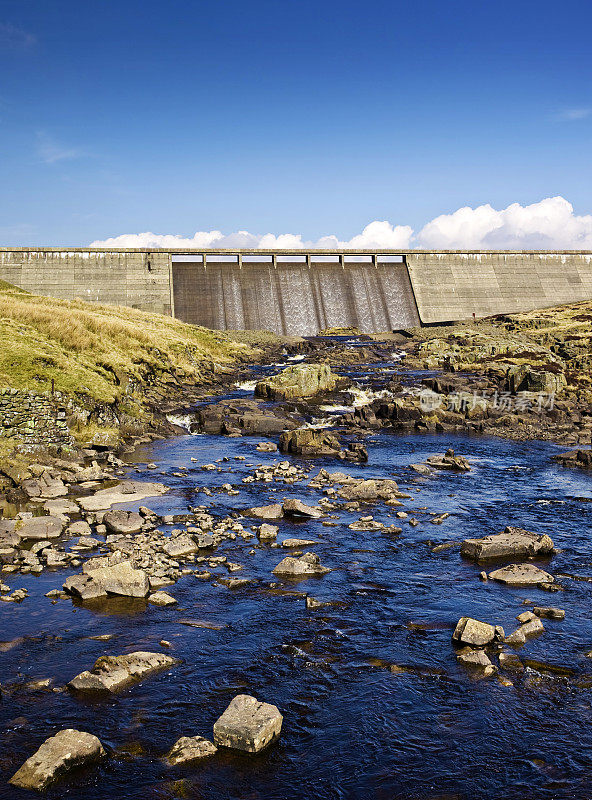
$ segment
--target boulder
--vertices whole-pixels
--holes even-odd
[[[553,540],[546,534],[537,534],[518,527],[507,526],[503,532],[479,538],[465,540],[461,546],[461,555],[476,561],[501,558],[526,558],[551,555],[555,552]]]
[[[93,692],[101,691],[114,692],[139,682],[151,675],[180,663],[181,661],[165,654],[141,651],[137,651],[129,654],[116,656],[103,656],[98,659],[90,671],[86,670],[73,678],[67,685],[71,689],[82,692],[86,691]]]
[[[129,561],[125,561],[109,566],[92,565],[93,560],[100,562],[104,559],[92,559],[84,564],[84,574],[69,577],[63,585],[64,590],[84,600],[90,599],[111,594],[123,596],[143,598],[148,595],[150,587],[148,576],[143,570],[135,569]]]
[[[519,630],[526,638],[532,637],[544,632],[544,627],[541,621],[538,617],[534,617],[534,618],[523,624],[521,626]]]
[[[295,498],[288,498],[283,500],[282,508],[285,516],[303,517],[308,518],[317,519],[323,516],[323,513],[317,508],[310,506]]]
[[[388,479],[369,479],[367,480],[355,480],[346,483],[337,491],[337,495],[341,498],[349,501],[368,502],[374,502],[380,500],[389,500],[395,498],[400,494],[396,482]]]
[[[84,520],[79,520],[68,525],[66,532],[69,536],[73,537],[77,536],[82,537],[89,537],[92,532],[89,524]]]
[[[103,518],[103,523],[111,533],[120,534],[134,534],[139,533],[142,529],[143,519],[140,513],[121,510],[114,510],[106,513]]]
[[[76,767],[87,766],[100,761],[106,753],[99,739],[92,734],[72,729],[63,729],[53,736],[47,739],[39,748],[20,768],[12,777],[9,782],[21,788],[42,791]]]
[[[261,751],[279,737],[282,725],[283,717],[276,706],[261,702],[249,695],[238,695],[231,702],[220,718],[214,723],[214,741],[216,745],[228,747],[252,753]]]
[[[278,526],[274,525],[271,525],[267,523],[263,523],[259,528],[257,532],[257,537],[262,541],[276,540],[279,530]]]
[[[176,742],[168,753],[165,758],[170,766],[174,766],[201,759],[212,755],[217,752],[217,747],[210,741],[200,736],[194,736],[192,737],[182,737]]]
[[[258,517],[265,520],[277,520],[283,518],[283,509],[281,504],[273,504],[265,506],[249,508],[246,513],[251,516]]]
[[[279,442],[279,448],[281,452],[285,452],[308,456],[338,456],[342,450],[339,442],[335,435],[326,431],[312,428],[299,428],[291,431],[285,431],[281,434]]]
[[[311,553],[306,553],[299,558],[289,557],[284,558],[274,569],[273,573],[280,576],[299,578],[304,578],[312,576],[321,576],[331,571],[329,568],[322,566],[318,555]]]
[[[487,577],[507,585],[520,586],[537,585],[543,583],[553,583],[555,579],[553,576],[541,569],[531,564],[511,564],[507,566],[493,571]]]
[[[456,626],[452,637],[453,641],[457,643],[478,647],[484,647],[490,644],[495,640],[503,637],[503,630],[498,626],[494,626],[469,617],[461,617]]]
[[[162,549],[172,558],[177,558],[189,555],[195,552],[199,549],[197,544],[191,536],[187,535],[179,535],[179,536],[169,539]]]
[[[333,373],[327,364],[316,364],[299,364],[288,367],[278,374],[257,383],[255,389],[255,396],[275,400],[286,400],[314,396],[325,392],[329,392],[347,384],[346,380]]]
[[[162,591],[158,591],[148,596],[148,601],[153,604],[160,606],[169,606],[176,605],[178,601],[173,597],[167,593]]]
[[[43,540],[56,538],[60,536],[64,528],[64,524],[61,518],[54,516],[42,516],[24,520],[18,529],[18,533],[22,539],[31,540]]]

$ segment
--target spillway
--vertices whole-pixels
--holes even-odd
[[[184,321],[214,329],[263,329],[284,335],[313,335],[324,328],[336,326],[354,326],[367,333],[396,329],[419,324],[419,318],[406,266],[401,262],[371,264],[367,263],[336,264],[318,263],[309,268],[306,264],[243,263],[240,269],[234,263],[209,263],[173,262],[173,282],[175,315]]]

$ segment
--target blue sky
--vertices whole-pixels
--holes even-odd
[[[142,231],[190,236],[199,231],[301,234],[308,241],[330,234],[347,241],[375,219],[418,231],[436,216],[490,203],[497,212],[514,203],[527,205],[560,195],[572,204],[576,221],[592,211],[592,46],[592,4],[588,0],[556,2],[521,0],[421,0],[407,1],[259,0],[161,1],[0,0],[0,245],[76,245]],[[577,229],[592,237],[592,222]]]

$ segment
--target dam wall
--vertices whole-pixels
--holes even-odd
[[[368,333],[424,324],[433,324],[541,308],[592,299],[592,251],[509,251],[263,250],[169,250],[81,248],[0,248],[0,278],[31,292],[67,300],[76,299],[135,308],[173,316],[190,323],[217,329],[267,329],[281,334],[311,335],[328,326],[355,326]]]
[[[7,249],[3,247],[0,251],[0,278],[28,291],[61,299],[72,300],[76,299],[113,305],[121,305],[168,315],[172,315],[172,283],[170,254],[165,251],[125,251],[70,248],[38,250],[26,248]]]
[[[472,318],[473,313],[478,318],[498,314],[513,313],[592,299],[592,251],[541,252],[537,251],[505,251],[443,252],[409,251],[406,260],[422,323],[427,324]]]

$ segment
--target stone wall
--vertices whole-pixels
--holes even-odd
[[[31,446],[46,445],[58,445],[69,444],[72,442],[66,419],[66,408],[59,405],[59,397],[54,398],[41,394],[8,388],[0,389],[0,438],[4,436],[16,438]]]

